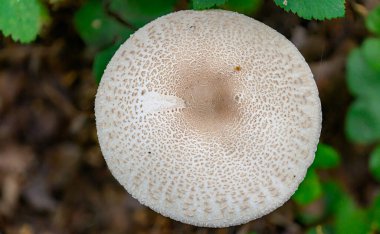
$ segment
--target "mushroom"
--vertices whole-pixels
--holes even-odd
[[[237,13],[221,10],[194,11],[188,10],[169,14],[155,20],[141,28],[122,45],[108,64],[98,89],[95,104],[96,125],[101,149],[112,174],[129,193],[143,204],[165,216],[189,224],[207,227],[223,227],[241,224],[260,217],[276,209],[289,199],[303,179],[314,157],[321,129],[321,107],[317,88],[309,67],[295,46],[279,33],[254,19]]]

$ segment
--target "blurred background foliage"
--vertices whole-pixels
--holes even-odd
[[[311,233],[322,234],[335,233],[339,234],[354,233],[380,233],[380,8],[379,1],[309,0],[300,1],[290,0],[275,0],[270,3],[259,0],[110,0],[2,0],[0,4],[0,29],[4,37],[0,37],[0,49],[4,51],[9,47],[16,48],[14,43],[8,37],[17,42],[36,44],[51,40],[48,35],[50,31],[60,31],[57,18],[63,17],[60,8],[69,13],[64,16],[73,24],[74,31],[67,31],[72,34],[66,41],[79,35],[83,45],[70,49],[71,56],[81,53],[81,57],[89,57],[91,62],[82,64],[83,67],[91,66],[93,76],[98,84],[105,68],[119,46],[139,28],[158,17],[177,10],[218,8],[234,11],[265,20],[292,40],[311,64],[321,95],[324,113],[324,127],[322,131],[322,142],[318,146],[314,162],[309,169],[305,178],[292,198],[291,205],[285,205],[285,211],[277,211],[262,220],[269,220],[267,226],[263,225],[261,220],[255,221],[251,225],[224,229],[194,229],[176,224],[177,232],[189,233],[193,232],[202,233]],[[6,181],[9,165],[0,146],[0,179],[2,185],[0,233],[34,233],[34,224],[20,226],[17,216],[7,214],[4,207],[9,189]],[[34,204],[33,195],[25,188],[25,195],[21,195],[18,207],[27,214],[20,222],[32,222],[33,210],[27,209],[29,203]],[[171,233],[170,229],[155,229],[155,225],[169,225],[165,218],[156,218],[161,224],[147,224],[141,233]],[[101,176],[106,175],[116,185],[103,163],[86,159],[83,167],[102,169]],[[66,229],[80,233],[119,233],[117,229],[107,232],[103,229],[92,229],[91,226],[79,226],[83,228]],[[342,83],[337,84],[323,77],[340,77],[336,64],[345,63]],[[102,160],[94,139],[82,144],[84,148],[91,146],[91,155],[96,154]],[[117,187],[113,195],[106,195],[116,200],[125,195],[124,191]],[[2,57],[0,52],[0,67],[4,70],[12,62],[4,62],[9,54]],[[81,99],[83,88],[74,91],[66,96],[77,96]],[[64,78],[68,88],[75,83],[67,74]],[[331,23],[325,23],[315,20],[327,20],[338,17],[346,17],[338,21],[326,21]],[[68,105],[62,104],[63,113],[73,112]],[[37,147],[32,146],[34,150],[43,152],[51,146]],[[347,182],[355,180],[355,175],[360,175],[361,183]],[[143,214],[137,213],[137,219],[147,216],[146,207]],[[0,90],[6,90],[6,84],[0,80]],[[86,170],[82,168],[76,172],[80,178]],[[93,101],[94,92],[91,92],[86,103]],[[57,98],[57,94],[48,90],[49,97]],[[94,129],[93,117],[88,117],[92,129]],[[71,138],[56,138],[57,142],[66,141]],[[290,13],[284,13],[280,8],[296,14],[301,20]],[[63,173],[65,177],[72,169],[65,168]],[[290,221],[284,219],[279,212],[284,212]],[[343,31],[342,35],[335,35],[334,30]],[[319,48],[321,43],[324,47],[315,53],[314,48]],[[326,96],[330,91],[332,97],[328,102]],[[58,194],[65,193],[58,185]],[[332,126],[342,123],[342,129]],[[52,200],[65,199],[58,195]],[[0,121],[4,122],[6,118],[0,115]],[[23,140],[33,145],[39,143]],[[16,228],[7,228],[15,223]],[[102,200],[94,195],[92,199]],[[127,231],[131,230],[118,223]],[[24,51],[32,47],[22,47]],[[81,52],[73,50],[81,47]],[[276,13],[269,14],[268,9]],[[83,108],[90,112],[92,108]],[[39,216],[44,217],[44,210]],[[0,122],[0,139],[2,130]],[[64,223],[71,227],[72,223]],[[68,233],[58,231],[52,233]],[[348,91],[345,95],[346,84]],[[77,165],[75,159],[72,164]],[[38,189],[37,196],[41,195]],[[96,86],[91,86],[94,91]]]

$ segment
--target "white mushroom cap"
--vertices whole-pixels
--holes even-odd
[[[267,26],[253,19],[240,14],[221,10],[203,11],[182,11],[163,16],[140,29],[119,48],[106,69],[96,96],[95,111],[100,146],[111,172],[132,196],[159,213],[179,221],[199,226],[222,227],[240,224],[267,214],[282,205],[295,191],[313,160],[321,129],[321,108],[317,88],[308,65],[295,47],[283,36]]]

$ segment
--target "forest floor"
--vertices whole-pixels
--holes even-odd
[[[108,170],[98,145],[94,115],[94,100],[97,87],[91,68],[94,53],[87,50],[74,28],[72,18],[79,4],[73,3],[54,10],[52,24],[35,43],[25,45],[13,42],[8,38],[0,37],[0,221],[0,233],[20,234],[49,233],[214,233],[222,234],[233,233],[243,234],[252,231],[259,233],[304,233],[308,228],[295,220],[296,203],[288,201],[285,205],[270,214],[249,223],[235,227],[219,229],[199,228],[177,222],[162,216],[143,206],[130,196],[113,177]],[[363,17],[347,2],[346,18],[323,21],[306,21],[275,6],[273,1],[265,1],[256,18],[283,34],[294,43],[304,56],[313,71],[320,93],[323,112],[323,124],[321,142],[332,145],[342,154],[342,167],[320,176],[335,178],[355,199],[359,205],[366,206],[380,187],[368,173],[368,153],[372,147],[363,147],[352,144],[346,139],[344,132],[344,122],[347,109],[352,100],[347,89],[345,77],[345,66],[347,54],[360,43],[368,33],[364,26]],[[371,8],[377,1],[362,1],[366,7]],[[318,205],[306,208],[317,211]]]

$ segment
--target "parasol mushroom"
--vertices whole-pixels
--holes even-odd
[[[314,157],[321,129],[321,108],[316,85],[309,67],[297,49],[283,36],[267,26],[249,17],[236,13],[221,10],[193,11],[189,10],[173,13],[154,20],[137,31],[120,47],[108,65],[99,86],[95,103],[96,123],[101,150],[112,173],[132,196],[159,213],[182,222],[199,226],[222,227],[241,224],[260,217],[276,209],[289,199],[303,179]]]

